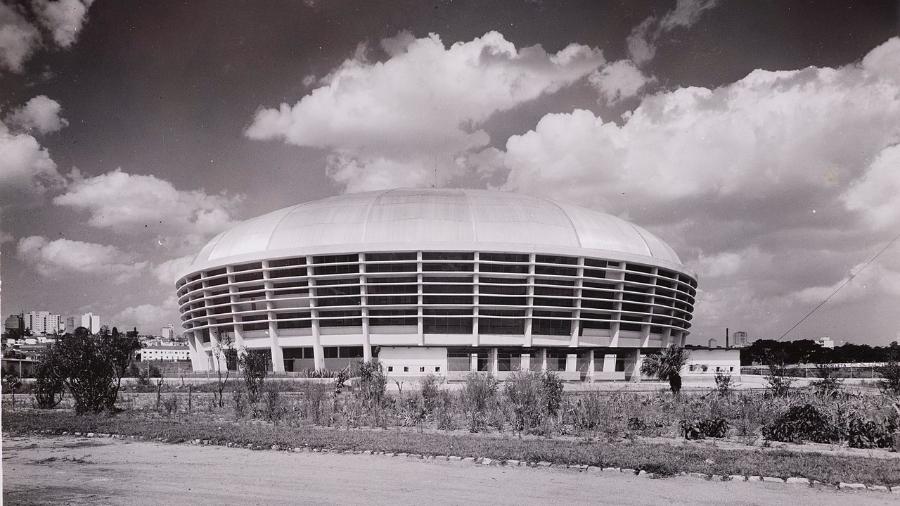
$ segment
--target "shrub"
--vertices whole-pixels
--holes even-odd
[[[610,424],[606,420],[607,404],[599,392],[589,392],[580,396],[574,407],[574,421],[576,429],[580,431],[586,430],[593,431],[604,427],[609,428]]]
[[[880,423],[870,419],[864,419],[855,417],[850,420],[847,439],[849,446],[856,448],[889,448],[893,446],[894,442],[895,425],[890,421]]]
[[[269,360],[268,355],[261,350],[248,350],[244,349],[238,356],[238,362],[240,366],[246,389],[247,399],[250,404],[255,404],[258,402],[263,384],[268,372],[268,366]]]
[[[171,416],[173,413],[177,413],[179,401],[177,394],[173,394],[168,396],[162,401],[162,405],[165,412],[167,416]]]
[[[727,374],[722,371],[716,371],[715,377],[716,391],[720,397],[727,397],[731,392],[732,388],[731,384],[732,380],[731,374]]]
[[[544,381],[540,373],[525,371],[512,372],[504,386],[504,395],[510,406],[513,418],[513,430],[520,431],[528,431],[543,424],[544,412],[548,403],[544,399]]]
[[[37,407],[43,409],[51,409],[58,405],[62,399],[64,394],[64,385],[63,378],[56,374],[52,367],[55,360],[51,359],[49,361],[46,357],[38,363],[35,372],[35,380],[33,393]],[[47,351],[47,355],[53,353],[52,349]]]
[[[787,375],[787,369],[785,365],[771,360],[768,365],[769,373],[766,377],[768,392],[774,397],[785,397],[790,393],[792,384],[794,380]]]
[[[563,382],[556,374],[550,371],[545,371],[542,377],[542,392],[546,413],[551,417],[557,417],[561,403],[563,390]]]
[[[473,372],[466,376],[466,382],[463,389],[462,398],[463,410],[466,416],[468,423],[470,432],[477,432],[486,426],[487,418],[487,411],[489,406],[494,399],[498,386],[498,382],[489,374],[481,374]]]
[[[303,383],[303,390],[305,401],[303,405],[303,417],[315,424],[320,424],[323,420],[323,402],[328,394],[329,388],[327,385],[308,382]]]
[[[712,419],[688,420],[681,420],[679,423],[682,435],[686,439],[702,439],[706,437],[721,438],[726,436],[728,428],[728,421],[722,418],[710,418]]]
[[[835,397],[840,393],[842,386],[842,382],[837,376],[837,368],[830,364],[816,364],[816,374],[821,379],[811,382],[814,392],[821,397]]]
[[[440,388],[443,379],[430,374],[421,379],[421,394],[425,410],[427,414],[433,414],[440,399],[439,398],[441,389]]]
[[[15,396],[16,390],[21,387],[21,382],[18,376],[15,372],[9,371],[11,372],[4,372],[2,377],[3,389],[11,394],[11,400],[14,408],[16,403]]]
[[[269,384],[265,390],[265,396],[263,397],[264,405],[264,414],[266,419],[276,425],[283,417],[286,411],[283,405],[279,384],[275,382],[270,384]]]
[[[387,379],[384,373],[381,365],[378,361],[373,360],[359,365],[359,389],[357,393],[369,408],[379,408],[383,406],[386,391]]]
[[[762,428],[762,434],[766,439],[787,442],[801,442],[805,440],[822,443],[832,442],[837,439],[837,430],[821,412],[811,404],[805,404],[792,407],[786,412],[778,417],[771,423]]]
[[[880,376],[879,387],[884,393],[896,396],[900,396],[900,362],[898,362],[895,356],[891,356],[888,362],[883,366],[877,368],[876,371]]]
[[[243,390],[239,388],[235,388],[232,392],[232,398],[234,411],[237,418],[242,418],[245,416],[247,409],[247,404]]]

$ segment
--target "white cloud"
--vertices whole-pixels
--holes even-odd
[[[54,132],[58,131],[68,125],[68,121],[60,116],[61,109],[61,105],[57,102],[43,95],[39,95],[30,99],[25,105],[14,110],[6,117],[6,123],[26,131],[35,130],[43,134]]]
[[[600,94],[605,101],[612,104],[635,96],[647,85],[655,81],[655,77],[648,77],[629,60],[620,60],[604,67],[600,70],[593,72],[589,77],[589,82]]]
[[[838,68],[809,68],[792,71],[753,71],[743,79],[716,89],[682,88],[646,96],[632,113],[617,123],[583,110],[544,116],[532,131],[508,139],[505,151],[494,155],[501,160],[498,173],[509,172],[505,188],[577,203],[616,214],[628,213],[631,219],[649,227],[671,242],[699,272],[709,310],[698,305],[698,320],[728,326],[700,315],[737,319],[753,313],[774,327],[794,307],[803,312],[804,303],[840,281],[840,274],[872,254],[872,250],[893,236],[900,226],[900,81],[895,70],[900,67],[900,39],[894,38],[870,52],[862,62]],[[887,283],[858,283],[868,301],[900,299]],[[885,270],[870,272],[895,280]]]
[[[0,121],[0,206],[29,201],[51,189],[57,189],[65,186],[65,179],[58,173],[56,163],[52,160],[47,149],[41,146],[34,137],[26,133],[15,133],[10,131],[4,123]]]
[[[23,71],[25,62],[40,44],[40,31],[30,23],[12,6],[0,1],[0,67],[12,72],[19,73]]]
[[[87,11],[94,0],[58,0],[54,1],[46,0],[38,0],[34,2],[39,22],[49,30],[55,43],[61,47],[68,48],[75,42],[79,33],[87,19]]]
[[[148,303],[127,307],[110,318],[110,321],[119,327],[129,329],[136,326],[140,331],[150,333],[157,333],[161,327],[167,324],[178,322],[178,311],[176,299],[174,295],[168,297],[159,304],[154,304]]]
[[[368,62],[363,49],[321,80],[322,85],[293,105],[283,103],[278,108],[260,109],[245,134],[254,140],[279,139],[294,145],[329,149],[333,151],[328,172],[349,190],[381,188],[399,181],[417,182],[430,181],[433,168],[438,167],[444,181],[458,170],[455,160],[459,155],[487,146],[489,135],[479,127],[494,113],[507,110],[569,85],[599,67],[604,61],[601,51],[574,43],[552,55],[539,46],[517,48],[497,32],[446,47],[436,34],[417,39],[404,32],[381,43],[389,58],[383,62]]]
[[[694,25],[700,18],[703,12],[716,6],[719,0],[678,0],[675,8],[664,15],[660,21],[652,16],[645,19],[633,29],[627,39],[627,45],[630,57],[635,62],[640,65],[652,60],[655,56],[659,38],[664,34],[676,28],[688,28]]]
[[[43,45],[42,36],[38,26],[28,21],[21,11],[5,2],[0,2],[0,68],[16,73],[23,73],[25,62]],[[79,33],[87,19],[87,11],[94,0],[33,0],[32,5],[39,24],[49,32],[53,43],[49,45],[68,49],[77,39]]]
[[[183,273],[192,262],[196,255],[192,254],[165,261],[153,267],[154,274],[159,282],[164,285],[169,287],[174,286],[177,276]]]
[[[111,276],[114,282],[119,283],[135,278],[147,267],[147,262],[134,262],[131,256],[113,246],[65,239],[50,240],[42,236],[31,236],[18,240],[17,253],[18,258],[35,269],[39,275],[52,278],[61,275],[77,274],[86,275],[101,275],[105,278]]]
[[[54,204],[89,213],[88,224],[94,227],[110,229],[120,233],[133,234],[149,232],[160,234],[166,239],[178,242],[182,245],[195,245],[209,236],[222,230],[233,223],[233,214],[243,197],[223,194],[209,194],[202,190],[178,190],[170,182],[151,175],[135,175],[117,169],[104,174],[72,181],[65,193],[54,198]]]

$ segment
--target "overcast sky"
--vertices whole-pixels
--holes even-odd
[[[439,186],[503,189],[558,199],[615,214],[650,229],[669,242],[701,280],[691,342],[722,337],[726,326],[759,337],[778,337],[849,277],[853,281],[787,338],[831,336],[835,339],[883,345],[900,337],[900,244],[896,243],[864,269],[860,268],[900,232],[900,48],[898,2],[666,1],[568,2],[430,2],[256,1],[126,2],[79,0],[13,2],[0,3],[0,236],[3,316],[22,310],[95,311],[106,321],[155,333],[163,323],[178,323],[172,276],[207,239],[235,222],[293,204],[346,192],[402,186],[432,186],[436,167]]]

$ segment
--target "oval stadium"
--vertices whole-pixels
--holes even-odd
[[[275,373],[299,374],[344,368],[353,361],[378,359],[387,375],[396,378],[435,374],[454,381],[473,371],[489,371],[500,379],[516,370],[555,370],[564,380],[638,380],[641,357],[671,344],[682,345],[689,332],[697,283],[668,245],[645,229],[608,214],[545,199],[498,191],[449,189],[399,189],[343,195],[297,205],[248,220],[218,235],[201,250],[176,283],[178,302],[195,372],[235,365],[216,351],[222,342],[266,354]]]

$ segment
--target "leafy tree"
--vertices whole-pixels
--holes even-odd
[[[95,336],[83,327],[78,327],[72,336],[57,340],[50,352],[44,357],[50,376],[63,383],[75,401],[75,410],[77,414],[114,409],[121,381],[135,353],[140,348],[136,338],[123,338],[119,335],[105,333]]]
[[[16,403],[15,394],[16,390],[21,387],[21,382],[18,375],[12,371],[4,372],[2,376],[3,389],[11,394],[12,405],[14,408]]]
[[[884,366],[877,368],[876,371],[881,377],[879,384],[880,389],[885,393],[897,396],[900,396],[900,363],[895,357],[891,357]]]
[[[652,354],[645,357],[641,366],[640,372],[645,375],[657,377],[660,381],[668,381],[672,392],[677,395],[681,391],[682,380],[680,374],[681,370],[687,361],[689,354],[684,348],[677,346],[669,346],[658,353]]]

